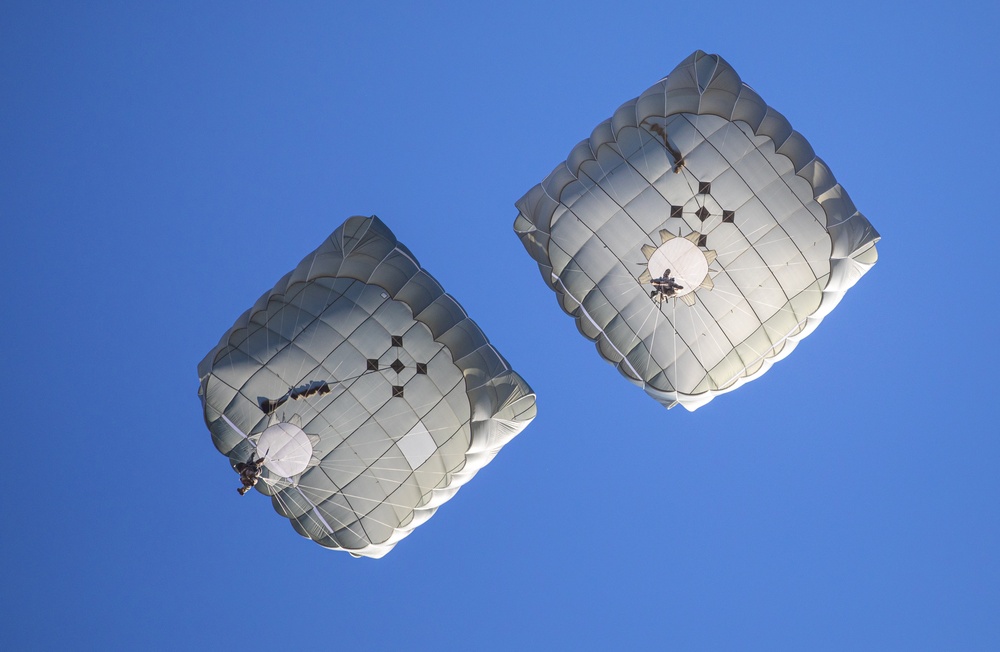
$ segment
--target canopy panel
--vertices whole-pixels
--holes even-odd
[[[846,291],[876,262],[878,234],[802,136],[752,90],[721,57],[697,51],[641,96],[625,103],[544,180],[516,203],[520,212],[513,226],[565,311],[574,317],[580,330],[622,374],[668,408],[680,403],[690,411],[758,376],[791,351],[841,299]]]
[[[199,365],[204,416],[216,446],[235,465],[263,456],[264,468],[256,488],[271,497],[275,511],[289,519],[296,531],[325,547],[346,550],[357,556],[380,557],[429,517],[535,417],[535,397],[530,387],[489,343],[481,330],[377,217],[352,217],[243,314]]]

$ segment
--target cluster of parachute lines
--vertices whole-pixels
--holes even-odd
[[[543,180],[518,200],[514,230],[563,309],[622,375],[665,406],[693,410],[763,374],[812,331],[877,259],[878,234],[802,136],[756,94],[721,57],[698,51],[640,96],[622,105]],[[241,494],[255,486],[303,537],[356,556],[381,557],[428,518],[533,420],[536,412],[534,392],[486,338],[480,328],[377,217],[351,217],[242,315],[199,366],[200,394],[213,442],[240,474]]]

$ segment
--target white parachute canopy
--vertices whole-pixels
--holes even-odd
[[[834,308],[848,289],[876,262],[878,234],[802,136],[752,90],[721,57],[697,51],[681,63],[671,74],[620,108],[572,150],[566,161],[516,203],[520,213],[513,226],[565,311],[575,318],[579,329],[622,374],[668,408],[680,403],[691,411],[757,377],[782,358]]]
[[[380,557],[426,520],[535,417],[535,396],[453,298],[447,294],[378,218],[352,217],[243,314],[199,365],[200,391],[206,421],[216,446],[235,466],[264,458],[257,489],[270,496],[274,507],[301,534],[328,548],[346,550],[357,556]]]

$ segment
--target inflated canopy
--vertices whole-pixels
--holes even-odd
[[[379,558],[447,501],[535,417],[535,397],[530,387],[494,349],[479,328],[378,218],[352,217],[243,314],[199,366],[201,400],[214,444],[236,467],[264,458],[257,489],[271,497],[274,508],[301,534],[326,547]]]
[[[876,261],[877,233],[803,137],[753,91],[721,57],[697,51],[681,63],[671,74],[620,108],[571,151],[566,161],[516,203],[520,213],[513,226],[564,310],[575,318],[579,329],[622,374],[668,408],[679,403],[692,410],[758,376],[790,352],[834,307],[847,291]]]

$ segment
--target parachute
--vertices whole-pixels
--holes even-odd
[[[622,106],[570,152],[568,159],[519,200],[514,229],[565,312],[574,317],[580,332],[595,342],[599,353],[626,377],[668,408],[679,403],[691,411],[763,374],[775,362],[787,356],[876,262],[878,235],[804,138],[754,92],[721,57],[696,51],[656,85]]]
[[[271,498],[273,506],[302,535],[327,548],[345,550],[356,556],[381,557],[444,504],[536,416],[535,397],[530,387],[489,343],[481,330],[377,217],[351,217],[238,319],[199,365],[200,396],[213,442],[240,474],[244,492],[253,486]]]

